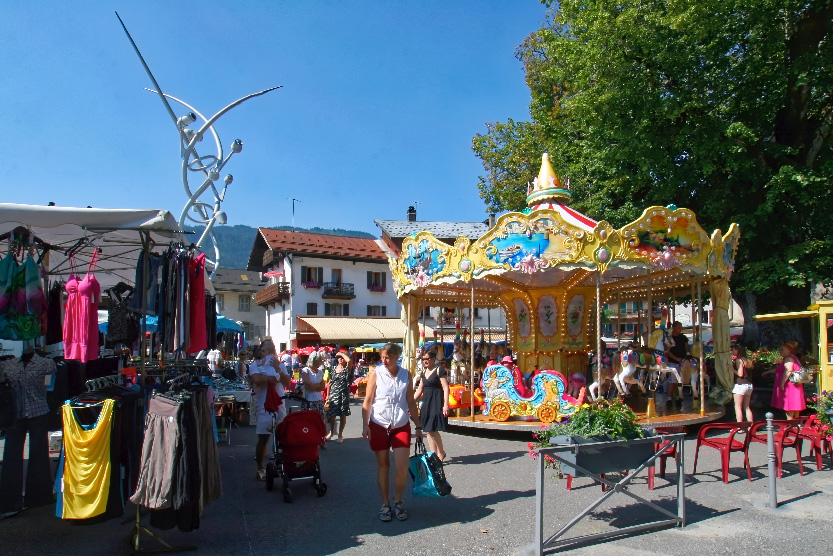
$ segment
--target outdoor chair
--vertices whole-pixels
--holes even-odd
[[[800,448],[801,444],[798,434],[798,430],[799,420],[773,420],[771,424],[778,429],[774,432],[774,447],[777,465],[777,474],[778,478],[782,477],[783,452],[785,448],[792,447],[796,448],[796,455],[800,473],[803,477],[804,474]],[[767,421],[754,421],[747,434],[747,439],[745,451],[746,461],[749,461],[748,457],[749,447],[752,443],[761,443],[767,446],[767,430],[766,432]],[[752,481],[751,472],[751,466],[748,466],[748,472],[749,480]]]
[[[749,472],[749,462],[746,456],[746,440],[738,440],[735,436],[747,432],[752,423],[746,422],[740,423],[716,423],[703,425],[698,432],[695,454],[693,474],[696,474],[697,462],[700,446],[713,448],[720,451],[723,483],[728,483],[728,475],[731,452],[744,452],[744,465]],[[723,435],[707,436],[709,432],[720,431]]]
[[[818,430],[820,423],[816,415],[812,415],[801,418],[802,424],[798,429],[797,448],[800,454],[804,439],[811,443],[811,455],[815,455],[817,470],[822,470],[822,459],[825,452],[829,454],[831,458],[831,462],[833,465],[833,449],[831,449],[831,442],[826,439],[827,434]]]
[[[664,445],[671,444],[671,447],[658,457],[655,464],[648,468],[648,489],[653,491],[655,484],[656,465],[658,462],[659,468],[659,474],[661,478],[665,478],[666,462],[667,459],[673,457],[677,466],[679,463],[678,454],[675,442],[670,441],[666,441],[663,443],[655,442],[655,451],[659,451]],[[686,433],[685,426],[671,426],[669,427],[656,427],[656,434],[665,434]]]

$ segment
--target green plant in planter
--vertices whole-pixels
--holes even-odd
[[[537,457],[536,449],[553,446],[551,440],[556,437],[577,437],[602,441],[613,440],[625,440],[645,437],[644,433],[637,421],[637,417],[631,408],[620,400],[611,401],[603,400],[583,404],[573,415],[559,423],[554,423],[533,434],[535,442],[530,442],[528,446],[531,457]],[[560,467],[555,459],[545,454],[546,466],[560,471]]]

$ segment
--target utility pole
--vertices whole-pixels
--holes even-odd
[[[294,233],[295,229],[295,224],[294,220],[295,212],[295,202],[301,202],[301,200],[294,198],[289,198],[292,202],[292,230]]]

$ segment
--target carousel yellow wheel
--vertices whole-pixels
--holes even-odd
[[[544,423],[550,423],[554,421],[557,417],[557,413],[555,409],[551,405],[547,404],[539,408],[537,414],[540,421]]]
[[[507,420],[511,416],[511,411],[509,405],[505,402],[497,402],[492,405],[491,410],[491,415],[497,420],[502,422]]]

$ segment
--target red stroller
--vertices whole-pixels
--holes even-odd
[[[305,409],[305,410],[290,412],[274,431],[273,444],[275,452],[275,460],[266,466],[266,488],[271,491],[277,476],[282,478],[282,490],[284,503],[292,502],[292,492],[289,486],[292,479],[312,478],[318,497],[325,496],[328,486],[322,481],[319,460],[319,448],[326,436],[326,428],[319,412]]]

